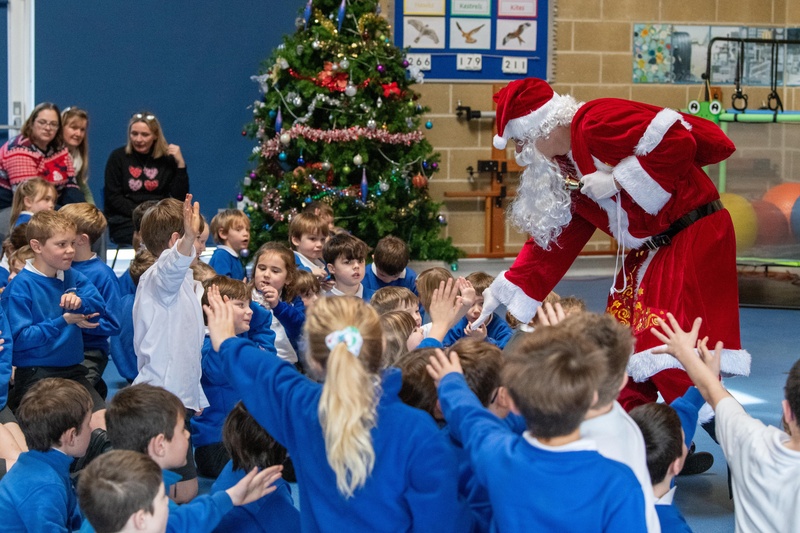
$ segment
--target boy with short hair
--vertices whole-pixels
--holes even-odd
[[[208,264],[213,267],[217,274],[227,276],[237,280],[246,281],[246,272],[240,258],[242,251],[247,249],[250,237],[250,220],[243,211],[236,209],[226,209],[216,214],[212,219],[210,225],[210,231],[212,238],[218,245]]]
[[[382,315],[391,311],[405,311],[412,315],[415,321],[417,327],[422,326],[422,318],[419,309],[419,299],[417,295],[410,290],[404,287],[394,286],[386,286],[375,291],[370,301],[370,305],[376,309],[378,313]]]
[[[77,488],[78,497],[81,510],[89,523],[98,533],[162,533],[166,531],[169,508],[169,501],[165,491],[161,471],[157,464],[146,454],[125,450],[112,450],[98,458],[82,471]]]
[[[328,269],[335,281],[335,286],[326,292],[325,296],[355,296],[369,302],[373,294],[372,290],[366,288],[361,282],[364,278],[365,262],[369,247],[363,241],[349,234],[337,234],[327,240],[323,248],[323,257]]]
[[[119,283],[113,270],[92,251],[92,247],[103,235],[106,229],[107,223],[103,213],[95,206],[85,202],[65,205],[58,211],[75,223],[77,232],[72,268],[83,274],[98,289],[106,304],[106,313],[98,322],[98,327],[91,330],[83,330],[84,356],[83,366],[87,368],[87,378],[93,385],[104,400],[109,389],[101,377],[108,363],[109,345],[109,337],[119,334],[120,326],[118,316],[120,304]]]
[[[33,215],[27,226],[29,242],[35,256],[4,290],[1,301],[14,339],[13,363],[16,367],[15,384],[9,395],[9,406],[15,410],[23,396],[34,383],[46,377],[61,377],[75,381],[85,387],[93,399],[95,413],[92,419],[92,428],[104,428],[104,401],[86,377],[86,368],[82,366],[84,351],[82,330],[98,328],[96,318],[105,316],[105,302],[93,284],[82,274],[71,267],[75,252],[76,226],[67,216],[55,211],[41,211]]]
[[[308,271],[300,269],[297,269],[290,287],[286,287],[287,292],[286,299],[289,302],[293,301],[296,297],[300,297],[303,303],[306,313],[308,313],[320,295],[321,287],[319,280]]]
[[[320,217],[332,233],[335,227],[334,218],[334,211],[331,205],[322,201],[311,201],[303,210],[303,212],[310,213]]]
[[[322,259],[322,252],[324,244],[330,233],[327,223],[318,216],[311,213],[302,212],[294,216],[289,224],[288,230],[291,247],[294,252],[295,260],[298,268],[311,272],[321,282],[323,291],[328,291],[332,288],[333,284],[329,278],[325,263]]]
[[[0,481],[0,513],[4,532],[43,531],[76,531],[81,526],[81,517],[70,477],[70,466],[74,458],[82,457],[88,448],[92,432],[90,423],[93,401],[86,388],[72,381],[60,378],[48,378],[37,381],[22,398],[17,414],[20,426],[28,444],[29,451],[21,454],[13,468]]]
[[[673,408],[664,404],[650,403],[635,407],[630,413],[630,417],[636,422],[642,433],[646,444],[648,469],[656,502],[655,508],[659,519],[661,531],[665,532],[690,533],[691,530],[673,501],[676,487],[672,486],[672,481],[682,470],[688,451],[683,434],[681,419]]]
[[[114,448],[135,451],[149,455],[161,467],[164,483],[168,493],[180,476],[173,471],[186,463],[187,450],[191,450],[189,434],[184,421],[184,408],[181,400],[165,389],[145,384],[139,384],[120,390],[111,400],[108,411],[108,435]],[[271,485],[280,477],[281,466],[275,466],[264,470],[256,475],[255,468],[238,483],[226,491],[194,498],[192,502],[179,506],[170,501],[170,510],[167,526],[169,532],[195,532],[212,531],[227,512],[235,506],[247,504],[275,490]]]
[[[483,272],[474,272],[465,277],[475,291],[475,298],[474,302],[467,312],[466,316],[450,330],[444,340],[444,345],[448,346],[453,344],[458,340],[466,336],[489,342],[503,349],[511,338],[514,333],[502,317],[493,313],[488,319],[473,329],[472,324],[481,316],[484,302],[483,293],[491,284],[495,277]]]
[[[654,352],[671,354],[680,362],[704,398],[714,410],[716,421],[716,435],[723,450],[732,474],[736,531],[744,532],[779,531],[792,531],[800,521],[800,508],[797,504],[797,495],[800,491],[800,399],[800,361],[795,362],[790,370],[784,387],[783,416],[786,432],[751,417],[723,386],[720,380],[720,356],[724,345],[719,341],[712,352],[707,348],[707,337],[697,342],[702,319],[696,318],[690,331],[684,331],[673,315],[667,312],[667,321],[659,320],[660,330],[653,328],[653,334],[666,345],[661,349],[655,348]],[[700,358],[694,349],[698,346]]]
[[[428,370],[437,383],[442,410],[454,435],[469,453],[477,482],[487,488],[493,505],[493,524],[497,531],[645,531],[644,499],[636,478],[627,466],[603,457],[597,452],[593,441],[581,437],[580,424],[589,408],[596,400],[598,387],[604,372],[604,359],[591,343],[582,338],[575,338],[565,329],[543,328],[520,340],[505,360],[501,379],[509,391],[511,411],[523,414],[528,430],[520,437],[485,408],[470,390],[462,374],[458,355],[452,351],[448,359],[440,350],[431,360]]]
[[[416,295],[416,283],[417,275],[415,271],[408,266],[410,256],[408,245],[400,238],[390,235],[382,238],[378,241],[372,255],[372,264],[367,267],[363,284],[366,288],[376,291],[384,287],[391,286],[405,287]]]
[[[201,373],[201,353],[204,336],[204,324],[200,301],[203,285],[194,281],[190,268],[195,255],[195,241],[202,228],[198,202],[192,203],[192,195],[187,193],[184,203],[171,198],[162,200],[146,212],[142,222],[141,232],[144,245],[158,259],[140,278],[133,307],[134,343],[139,372],[134,382],[162,386],[177,396],[186,408],[185,417],[187,427],[192,416],[209,405],[200,383]],[[184,480],[176,484],[176,499],[180,502],[190,501],[197,493],[198,487],[193,455],[188,453],[186,465],[180,470]]]

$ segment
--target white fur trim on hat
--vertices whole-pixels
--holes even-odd
[[[670,199],[671,194],[662,188],[658,182],[653,179],[642,166],[637,156],[628,156],[614,167],[612,174],[619,184],[644,211],[651,215],[657,214]]]
[[[534,131],[533,135],[536,136],[536,131],[548,116],[561,106],[563,97],[554,92],[553,96],[549,101],[527,115],[506,121],[503,131],[503,135],[495,135],[493,139],[493,144],[496,149],[505,149],[508,139],[512,138],[519,139],[523,139],[531,136],[532,129]]]
[[[652,348],[632,355],[627,366],[627,372],[635,382],[643,382],[659,372],[668,369],[684,369],[677,359],[667,353],[653,353]],[[750,374],[751,356],[746,350],[723,349],[721,357],[721,373],[724,377],[737,375],[746,376]]]

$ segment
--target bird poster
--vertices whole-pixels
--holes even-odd
[[[498,19],[496,29],[496,40],[495,47],[498,50],[513,51],[536,51],[537,27],[535,21],[519,19]]]
[[[491,47],[491,19],[469,18],[450,18],[450,38],[448,48],[455,49],[478,49],[489,50]]]
[[[403,47],[407,47],[425,49],[444,49],[446,44],[445,39],[445,17],[404,17]]]

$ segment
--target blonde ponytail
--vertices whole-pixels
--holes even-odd
[[[382,355],[382,340],[380,324],[377,313],[361,300],[356,298],[340,296],[331,298],[322,298],[317,302],[306,323],[306,331],[309,342],[309,354],[325,369],[325,380],[318,408],[318,414],[324,437],[328,462],[335,474],[339,492],[347,498],[352,497],[356,490],[363,486],[371,474],[376,459],[370,431],[377,425],[377,406],[380,396],[380,381],[378,373]],[[351,353],[346,341],[336,342],[330,349],[324,341],[328,334],[354,326],[363,341],[361,348]]]

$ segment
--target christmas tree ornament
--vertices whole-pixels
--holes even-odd
[[[342,172],[346,175],[350,174],[351,171],[351,167],[347,165],[344,165],[342,168]]]
[[[296,96],[292,101],[293,104],[297,107],[301,106],[302,104],[302,99],[300,96]]]
[[[402,217],[406,217],[408,213],[408,212],[406,208],[401,208],[397,211],[401,218]]]
[[[376,102],[376,106],[377,108],[381,108],[383,105],[383,101],[381,97],[378,97],[377,101]]]
[[[410,130],[414,128],[414,123],[412,118],[408,117],[406,117],[406,128]]]
[[[242,181],[243,185],[246,187],[250,186],[252,182],[251,178],[247,177],[244,177]]]
[[[239,251],[240,256],[245,258],[248,257],[250,252],[249,251],[246,247],[245,249]],[[252,213],[252,208],[251,211]]]
[[[388,190],[390,187],[389,183],[383,180],[379,182],[379,189],[384,192],[388,191]]]
[[[344,21],[345,15],[346,0],[342,0],[342,1],[339,8],[338,15],[338,25],[337,30],[340,34],[341,32],[342,25]]]
[[[428,120],[425,124],[426,129],[431,129],[433,128],[433,124],[432,121]]]
[[[281,109],[277,109],[277,114],[275,120],[275,130],[276,132],[280,132],[282,128],[283,121]]]
[[[243,195],[240,193],[238,193],[236,197],[237,201],[242,201],[243,199]]]
[[[361,190],[360,188],[361,196],[361,200],[366,203],[368,192],[368,183],[366,173],[366,168],[362,168]]]
[[[312,43],[312,48],[315,50],[319,50],[321,46],[321,42],[318,40],[314,40]]]
[[[268,232],[271,230],[271,225],[269,224],[264,224],[263,229]]]
[[[447,219],[445,215],[441,214],[439,214],[436,219],[439,224],[442,225],[446,225],[447,223]]]
[[[287,145],[290,144],[291,140],[291,135],[287,132],[285,132],[280,135],[280,141],[283,145]]]
[[[431,167],[434,171],[438,170],[439,165],[438,164],[437,162],[433,162],[431,165]]]
[[[345,70],[349,68],[350,64],[348,60],[345,58],[339,62],[340,68]]]
[[[299,166],[303,166],[305,163],[305,161],[302,155],[302,154],[298,157],[297,162],[297,163]]]
[[[384,65],[380,64],[378,64],[376,68],[376,69],[378,72],[378,73],[382,74],[385,72],[385,68]]]
[[[242,136],[246,136],[247,135],[247,131],[246,130],[242,130],[241,133]]]
[[[455,272],[459,270],[459,267],[457,262],[454,262],[450,264],[451,271]]]
[[[297,30],[303,29],[305,25],[305,20],[301,17],[297,17],[295,20],[295,26]]]
[[[277,111],[274,109],[270,109],[268,113],[268,115],[270,119],[274,120],[277,114]]]
[[[297,45],[296,48],[296,54],[299,56],[303,54],[304,50],[304,46],[302,45]]]
[[[251,171],[249,175],[249,176],[251,179],[255,179],[257,177],[257,173],[255,171]]]
[[[428,184],[428,180],[426,176],[422,174],[416,174],[412,179],[412,183],[414,187],[418,189],[422,189],[426,188]]]
[[[307,196],[304,201],[305,204],[307,204],[311,203],[312,200],[310,196]]]
[[[322,170],[326,171],[326,172],[331,170],[332,166],[330,162],[326,160],[322,164]]]
[[[375,120],[373,119],[369,119],[367,122],[367,128],[371,130],[375,130],[377,126],[377,124]]]
[[[338,71],[340,66],[339,65],[338,63],[334,62],[331,65],[331,70],[334,71]]]
[[[344,92],[348,97],[352,97],[356,95],[357,91],[357,90],[356,86],[351,83],[348,83],[346,87]]]
[[[402,63],[403,68],[408,68],[408,67],[410,64],[408,60],[404,59]]]
[[[357,166],[361,166],[363,163],[363,159],[361,155],[360,154],[356,154],[353,158],[353,163]]]
[[[422,167],[427,170],[429,168],[429,164],[427,160],[423,160],[422,163]]]
[[[278,156],[279,161],[284,162],[287,160],[287,156],[285,152],[281,152]]]
[[[303,15],[304,23],[304,29],[308,30],[308,23],[312,13],[312,0],[308,0],[308,1],[304,9]]]

